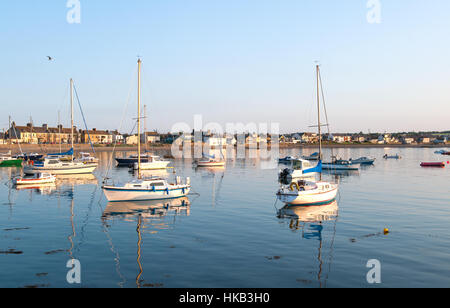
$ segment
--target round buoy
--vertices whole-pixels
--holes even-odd
[[[386,235],[390,233],[389,229],[385,228],[384,231],[385,236]]]

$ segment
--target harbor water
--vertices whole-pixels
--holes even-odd
[[[100,187],[106,174],[111,153],[99,152],[100,166],[92,176],[59,176],[56,185],[16,189],[10,181],[22,171],[15,168],[0,168],[0,287],[113,287],[122,288],[239,288],[398,287],[450,287],[450,168],[420,168],[422,161],[443,161],[447,159],[434,153],[437,149],[419,148],[390,149],[370,148],[334,149],[334,153],[343,158],[367,156],[378,158],[374,166],[364,167],[357,173],[324,174],[325,179],[340,182],[338,201],[329,206],[283,210],[284,205],[276,201],[278,173],[283,166],[271,167],[271,163],[263,159],[229,159],[226,169],[196,169],[190,160],[174,160],[172,164],[178,175],[191,178],[193,192],[187,199],[155,202],[125,203],[107,203]],[[69,284],[67,262],[73,259],[79,260],[81,267],[81,284]],[[381,265],[381,284],[368,284],[368,260],[378,260]],[[126,182],[135,176],[128,169],[112,168],[107,176],[117,182]],[[280,156],[310,154],[313,150],[283,149]],[[386,160],[382,158],[385,153],[402,155],[402,160]],[[173,178],[173,169],[155,175]],[[330,157],[330,150],[326,150],[325,157]]]

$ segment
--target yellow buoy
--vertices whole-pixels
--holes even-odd
[[[386,235],[390,233],[390,230],[386,228],[384,230],[384,234]]]

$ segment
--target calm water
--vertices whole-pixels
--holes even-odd
[[[443,157],[434,154],[435,149],[342,149],[337,152],[342,157],[374,156],[378,159],[374,167],[364,168],[361,172],[338,176],[326,175],[327,179],[340,180],[339,202],[328,207],[296,211],[295,216],[279,218],[276,211],[283,206],[276,199],[278,169],[266,169],[268,161],[256,160],[231,160],[225,170],[194,170],[191,161],[175,161],[174,165],[179,175],[191,177],[194,191],[200,195],[190,195],[188,200],[169,203],[134,203],[107,204],[100,186],[106,169],[109,153],[100,153],[101,165],[93,177],[60,177],[56,186],[27,190],[12,189],[9,179],[21,170],[1,168],[0,207],[0,287],[71,287],[66,280],[66,264],[72,257],[80,260],[82,268],[82,287],[311,287],[368,287],[366,265],[369,259],[378,259],[382,265],[382,287],[450,287],[450,167],[443,169],[425,169],[418,167],[421,161],[444,161]],[[112,168],[111,178],[127,180],[133,176],[127,170]],[[403,155],[400,161],[381,159],[384,153]],[[282,155],[300,154],[298,150],[285,150]],[[392,230],[389,235],[382,234],[384,227]]]

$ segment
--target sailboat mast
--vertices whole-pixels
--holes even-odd
[[[71,109],[71,145],[72,151],[74,148],[74,126],[73,109],[73,79],[70,79],[70,91]],[[74,157],[72,153],[72,162]]]
[[[319,65],[316,65],[317,79],[317,98],[318,118],[318,124],[319,144],[319,160],[322,160],[323,157],[322,152],[322,141],[321,126],[320,107],[320,82],[319,84],[320,72]]]
[[[144,105],[144,138],[145,146],[145,150],[148,151],[148,147],[147,130],[147,109],[146,109],[147,107],[148,106]]]
[[[141,141],[140,143],[141,123],[140,113],[141,105],[141,77],[141,59],[139,59],[138,62],[138,136],[137,140],[138,148],[138,178],[141,178]]]

